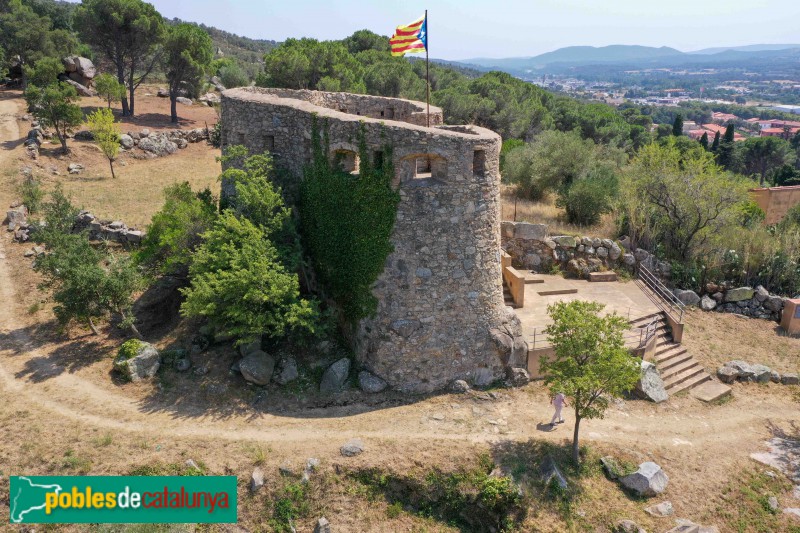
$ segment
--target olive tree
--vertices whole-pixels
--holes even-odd
[[[53,128],[61,144],[63,153],[68,153],[67,140],[67,130],[80,124],[82,120],[82,112],[80,107],[74,102],[78,100],[78,95],[75,88],[63,82],[57,82],[41,88],[34,85],[29,85],[25,92],[25,98],[31,112],[42,124]]]

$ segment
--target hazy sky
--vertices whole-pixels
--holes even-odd
[[[431,56],[444,59],[460,59],[479,57],[529,56],[572,45],[638,44],[652,46],[669,46],[685,51],[709,47],[765,43],[800,43],[800,0],[440,0],[368,1],[346,0],[150,0],[164,16],[205,23],[240,35],[281,41],[288,37],[306,36],[321,39],[340,39],[359,29],[366,28],[381,34],[391,34],[395,26],[413,21],[428,8],[429,12],[429,43]]]

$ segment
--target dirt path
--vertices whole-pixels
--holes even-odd
[[[559,441],[572,435],[569,423],[554,432],[539,432],[536,426],[549,420],[550,409],[539,385],[531,385],[528,390],[503,392],[500,400],[486,401],[469,396],[440,396],[404,406],[357,413],[344,409],[283,416],[259,412],[221,416],[202,412],[182,412],[145,406],[110,383],[95,382],[76,372],[63,370],[45,380],[30,380],[23,371],[25,365],[48,364],[43,356],[30,348],[32,344],[21,319],[22,310],[16,308],[15,290],[9,270],[11,240],[4,230],[0,238],[0,327],[10,343],[0,347],[0,399],[7,405],[22,405],[43,410],[62,420],[71,420],[112,431],[147,432],[155,428],[163,434],[179,437],[201,437],[234,441],[255,440],[290,446],[327,446],[335,448],[347,438],[392,439],[397,441],[442,440],[470,443],[535,437]],[[766,437],[766,420],[782,425],[796,417],[791,410],[777,408],[781,400],[764,401],[763,397],[752,398],[743,394],[728,405],[706,406],[690,398],[678,398],[660,406],[628,401],[612,408],[606,419],[584,422],[583,433],[586,439],[639,449],[662,450],[664,454],[677,450],[692,450],[710,458],[717,454],[734,454],[744,457]],[[14,115],[17,111],[17,100],[0,99],[0,142],[19,139],[19,131]],[[0,151],[0,167],[12,164],[14,152],[3,147]]]

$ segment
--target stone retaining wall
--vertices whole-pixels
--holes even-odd
[[[647,251],[639,248],[629,252],[629,242],[625,239],[618,241],[585,236],[560,235],[550,236],[546,225],[523,222],[503,221],[501,225],[502,233],[502,247],[512,258],[512,266],[542,273],[549,272],[554,266],[576,277],[587,279],[588,273],[623,268],[631,270],[640,263],[662,278],[668,278],[671,271],[669,263],[659,260]]]

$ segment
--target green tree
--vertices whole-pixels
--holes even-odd
[[[44,277],[39,288],[52,291],[52,297],[55,303],[54,311],[61,326],[68,326],[73,320],[88,325],[95,334],[99,334],[94,321],[112,314],[118,314],[121,319],[121,327],[129,328],[137,337],[141,337],[135,326],[131,311],[134,293],[143,287],[142,280],[136,268],[127,257],[112,254],[104,247],[93,247],[84,233],[71,233],[78,210],[64,194],[58,186],[44,207],[44,224],[35,237],[47,246],[48,253],[37,257],[33,268]]]
[[[504,178],[510,183],[517,185],[519,193],[523,196],[533,200],[539,199],[548,191],[567,190],[574,181],[586,176],[589,172],[598,167],[618,168],[627,157],[621,150],[597,145],[590,139],[582,139],[578,132],[545,131],[540,134],[529,144],[508,153],[505,158]]]
[[[729,124],[726,129],[718,148],[717,153],[717,160],[720,165],[727,170],[732,170],[736,167],[735,155],[736,157],[734,144],[735,140],[735,132],[733,124]]]
[[[707,151],[709,150],[709,140],[707,132],[704,132],[702,136],[699,141],[701,146]]]
[[[106,73],[98,75],[94,79],[95,89],[100,97],[108,101],[108,108],[111,108],[112,102],[119,102],[125,95],[125,87],[112,75]]]
[[[219,68],[218,73],[221,82],[226,88],[230,88],[246,86],[250,84],[250,80],[242,68],[236,63],[225,65]]]
[[[185,317],[205,317],[216,331],[247,341],[260,334],[276,339],[292,332],[314,331],[317,314],[315,305],[300,297],[298,276],[283,266],[277,249],[260,228],[244,217],[237,217],[231,210],[225,210],[203,237],[204,241],[193,255],[190,271],[191,286],[181,290],[185,298],[180,310]]]
[[[301,39],[289,39],[265,55],[265,65],[264,76],[258,79],[257,83],[265,86],[298,89],[318,89],[318,85],[323,78],[338,80],[340,90],[359,93],[365,92],[362,67],[341,41],[319,41],[308,38]]]
[[[135,261],[149,273],[157,275],[166,275],[184,279],[188,277],[192,254],[202,242],[202,236],[211,226],[218,216],[216,202],[208,189],[199,193],[193,192],[188,182],[182,182],[168,187],[164,190],[165,202],[161,210],[153,215],[145,237],[138,250],[134,252]]]
[[[575,464],[579,464],[579,434],[580,424],[583,419],[602,418],[609,404],[609,399],[619,397],[634,388],[640,374],[638,361],[624,346],[623,332],[629,328],[627,320],[614,313],[601,317],[602,304],[577,300],[569,302],[559,302],[548,306],[548,313],[554,322],[544,330],[553,346],[554,356],[542,360],[542,372],[552,394],[561,393],[571,400],[575,415],[575,422],[572,447],[572,453]]]
[[[570,187],[559,194],[556,205],[565,209],[568,223],[590,226],[599,222],[601,215],[610,211],[612,207],[612,201],[616,197],[618,188],[618,178],[613,169],[606,167],[598,167],[593,169],[584,177],[574,182]]]
[[[100,109],[87,116],[87,127],[92,132],[95,141],[103,154],[109,162],[112,178],[116,178],[113,164],[119,152],[119,141],[120,133],[119,124],[115,121],[113,113],[110,108]]]
[[[729,225],[735,225],[739,217],[740,207],[748,198],[748,185],[745,179],[726,172],[714,163],[712,155],[699,149],[682,153],[676,146],[652,144],[643,148],[625,170],[626,181],[619,189],[624,192],[623,207],[630,231],[638,238],[645,237],[652,242],[662,242],[669,257],[682,260],[689,259],[692,251],[700,247],[711,237]]]
[[[42,88],[31,85],[25,90],[25,98],[32,113],[43,125],[53,128],[61,144],[63,153],[68,153],[67,140],[67,130],[80,124],[83,118],[81,108],[73,102],[79,99],[76,89],[70,85],[62,82],[58,82]]]
[[[40,59],[46,56],[56,54],[56,49],[51,38],[51,21],[46,17],[37,15],[29,6],[25,5],[19,0],[10,0],[7,9],[0,11],[0,47],[4,48],[6,60],[18,57],[22,68],[23,77],[22,79],[23,89],[27,87],[27,78],[30,71],[25,68],[30,68]]]
[[[171,122],[177,124],[178,120],[177,111],[177,100],[181,89],[187,87],[194,92],[198,90],[203,76],[209,68],[213,57],[213,47],[211,38],[205,30],[193,24],[183,23],[168,28],[164,42],[162,60],[169,86],[169,92],[171,104]]]
[[[35,67],[26,66],[22,68],[27,72],[28,82],[39,87],[44,87],[59,82],[58,77],[64,70],[63,64],[59,59],[50,57],[45,57],[36,62]]]
[[[720,135],[719,131],[716,131],[715,134],[713,142],[711,146],[711,152],[715,153],[718,152],[720,144]]]
[[[136,89],[145,80],[157,63],[159,57],[158,48],[163,38],[165,27],[163,18],[152,5],[140,0],[84,0],[75,15],[76,23],[87,43],[104,55],[107,60],[115,66],[118,82],[127,87],[129,95],[122,98],[123,116],[133,116],[135,112],[134,95]]]
[[[737,170],[748,176],[758,176],[760,185],[764,186],[767,175],[777,170],[781,167],[794,161],[794,156],[791,146],[788,141],[777,137],[754,137],[735,144],[736,156],[732,159],[738,163]]]
[[[683,117],[681,114],[677,114],[673,123],[672,130],[672,136],[679,137],[683,135]]]

